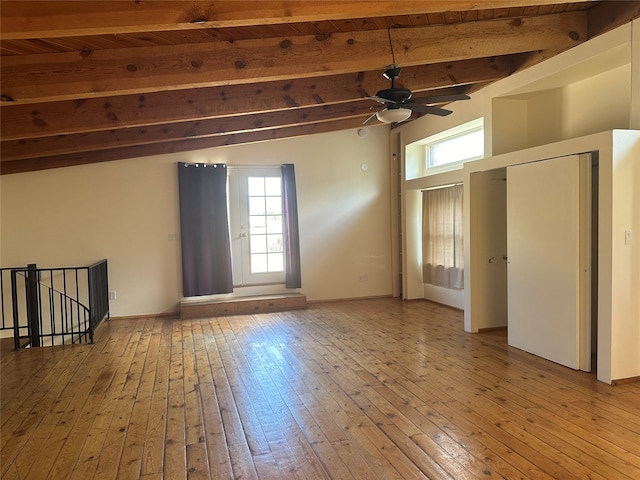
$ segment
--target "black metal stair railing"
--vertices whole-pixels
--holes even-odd
[[[93,343],[94,330],[101,320],[109,315],[107,261],[103,260],[87,267],[39,268],[34,264],[24,267],[0,269],[0,277],[2,330],[12,330],[15,348],[34,347],[75,343]]]

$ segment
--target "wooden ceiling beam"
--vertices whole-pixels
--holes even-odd
[[[3,0],[0,15],[0,39],[49,38],[88,35],[120,34],[127,33],[244,26],[392,16],[435,13],[447,11],[467,11],[555,4],[558,0],[489,0],[480,2],[472,0],[367,0],[354,1],[326,0],[249,1],[245,0],[203,1],[127,1],[119,0],[63,1]],[[583,0],[564,0],[564,3],[583,3]]]
[[[30,104],[7,104],[2,107],[0,128],[3,140],[12,140],[113,129],[117,128],[161,124],[261,112],[268,112],[324,104],[342,103],[373,95],[378,91],[389,86],[381,71],[375,71],[287,81],[265,82],[252,85],[236,85],[152,93],[144,95],[129,95],[81,100],[71,100],[34,105]],[[508,76],[514,72],[522,55],[484,58],[403,68],[398,84],[417,92],[461,85],[492,82]]]
[[[4,140],[0,142],[1,162],[7,162],[47,156],[98,151],[111,148],[178,141],[190,138],[199,138],[232,135],[328,122],[335,123],[344,119],[359,118],[361,123],[384,106],[372,100],[361,99],[356,101],[334,104],[328,104],[270,112],[144,126],[136,128],[130,127],[66,135],[59,135],[17,140]],[[442,95],[461,93],[459,88],[440,89],[437,94]],[[413,119],[421,115],[413,113]]]
[[[393,62],[386,29],[336,34],[322,37],[311,36],[239,41],[231,43],[193,44],[4,57],[1,68],[2,95],[17,102],[31,103],[111,95],[136,94],[167,90],[249,83],[383,69]],[[581,11],[540,16],[422,27],[392,29],[396,63],[403,66],[452,61],[556,48],[567,49],[587,40],[586,12]]]
[[[283,111],[253,114],[146,126],[135,128],[125,128],[70,135],[59,135],[28,139],[1,141],[0,146],[2,162],[47,156],[100,150],[109,148],[165,142],[190,138],[198,138],[227,135],[303,125],[356,117],[361,118],[361,122],[382,106],[370,100],[362,100],[352,102],[295,109]]]
[[[606,2],[601,2],[587,11],[589,38],[606,32],[631,21],[636,18],[640,17],[640,1],[608,1]]]
[[[219,136],[190,139],[160,143],[113,148],[97,151],[58,155],[10,161],[0,163],[0,173],[1,175],[72,166],[118,160],[166,154],[240,144],[264,141],[350,129],[359,127],[362,123],[362,118],[355,117],[331,122],[316,123],[299,126],[284,127],[275,129]]]

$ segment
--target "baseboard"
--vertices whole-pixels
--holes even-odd
[[[129,320],[144,319],[154,317],[161,317],[171,319],[177,319],[179,316],[179,312],[161,312],[163,313],[148,314],[130,315],[124,316],[110,317],[110,320]],[[103,319],[103,320],[100,324],[107,320]]]
[[[478,333],[483,333],[499,331],[507,331],[507,326],[498,326],[496,327],[492,327],[480,328],[478,329]]]
[[[624,378],[622,379],[612,380],[611,384],[615,386],[618,385],[633,383],[638,382],[640,381],[640,376],[636,376],[634,377]]]
[[[327,299],[313,300],[309,300],[308,303],[309,305],[316,304],[331,303],[336,302],[355,301],[368,300],[389,298],[393,298],[392,295],[381,295],[377,296],[353,297],[343,298]]]

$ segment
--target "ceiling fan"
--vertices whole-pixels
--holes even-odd
[[[395,80],[399,77],[401,70],[397,65],[391,65],[384,71],[383,76],[387,79],[391,81],[391,87],[377,92],[375,96],[365,98],[377,101],[385,107],[368,117],[364,125],[371,123],[375,118],[384,123],[397,124],[409,118],[413,112],[443,116],[449,115],[452,111],[429,104],[450,102],[458,100],[465,100],[471,98],[465,94],[459,94],[421,97],[413,98],[411,90],[395,86]]]

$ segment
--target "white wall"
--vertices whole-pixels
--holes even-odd
[[[489,157],[556,142],[566,139],[616,128],[630,128],[631,66],[631,24],[622,27],[522,72],[511,76],[473,94],[471,100],[456,102],[448,106],[454,113],[446,117],[425,116],[400,128],[406,159],[405,196],[406,208],[405,217],[409,221],[419,217],[418,204],[412,198],[412,189],[451,183],[448,174],[424,176],[420,143],[424,139],[478,118],[484,118],[485,132],[485,157]],[[420,249],[420,241],[412,238],[416,229],[407,225],[404,264],[408,286],[404,291],[413,297],[418,290],[411,287],[416,280],[416,254]],[[503,307],[482,305],[483,311],[492,311],[491,322],[481,322],[478,328],[490,328],[504,323]],[[453,305],[432,289],[426,289],[424,298]],[[476,245],[482,258],[495,252],[487,244]],[[499,275],[496,268],[492,268],[491,276]],[[470,185],[465,182],[465,194]],[[428,185],[419,178],[428,179]],[[481,262],[478,268],[485,268]],[[490,296],[497,295],[495,290]]]
[[[485,121],[485,129],[491,129],[492,140],[491,149],[486,151],[486,156],[490,156],[492,151],[493,154],[517,150],[528,143],[527,133],[528,111],[529,101],[519,98],[496,98],[492,100],[492,128]]]
[[[117,299],[111,303],[111,316],[151,314],[176,311],[181,297],[179,224],[176,162],[180,161],[253,165],[295,163],[296,169],[300,224],[302,272],[302,292],[311,300],[391,295],[390,199],[388,126],[366,127],[367,136],[359,137],[354,130],[253,144],[10,175],[1,176],[1,233],[0,258],[4,267],[36,262],[39,266],[85,265],[102,258],[108,258],[110,290],[116,291]]]
[[[630,123],[629,128],[633,129],[640,130],[640,61],[637,61],[638,56],[640,56],[640,32],[640,19],[636,19],[632,24],[631,39],[631,50],[633,53],[635,60],[631,62],[631,80]]]
[[[532,96],[527,103],[527,127],[525,132],[527,140],[527,147],[542,145],[555,142],[565,138],[571,138],[564,136],[563,122],[568,114],[563,108],[563,101],[565,88],[558,88],[544,91]],[[520,148],[515,148],[505,151],[513,151]],[[494,149],[493,154],[497,153]]]
[[[446,118],[423,117],[400,128],[405,150],[411,155],[411,144],[479,117],[484,117],[486,158],[466,164],[462,173],[465,187],[465,329],[471,332],[496,325],[496,318],[490,298],[497,292],[493,277],[496,271],[489,270],[485,264],[486,256],[495,252],[495,227],[485,213],[503,206],[491,204],[491,193],[485,187],[482,174],[511,164],[597,150],[600,155],[599,271],[598,284],[606,292],[598,291],[598,378],[606,382],[640,375],[640,262],[638,246],[621,244],[625,229],[637,230],[640,223],[638,132],[611,132],[617,128],[638,128],[640,108],[635,100],[640,96],[640,23],[638,19],[546,61],[493,84],[473,94],[471,100],[450,105],[454,113]],[[407,195],[426,183],[433,185],[449,183],[440,174],[427,177],[405,179],[404,188]],[[418,245],[406,252],[403,260],[407,264],[414,262]],[[408,219],[416,214],[408,209],[405,214]],[[405,239],[405,243],[411,245],[412,239]]]
[[[609,231],[610,238],[603,243],[607,248],[610,243],[611,259],[610,269],[606,271],[610,277],[610,288],[603,294],[611,299],[611,310],[602,312],[603,308],[599,308],[599,315],[606,315],[611,320],[611,379],[640,377],[640,132],[621,132],[615,132],[611,162],[600,167],[601,177],[603,168],[608,170],[604,177],[609,178],[609,168],[611,172],[611,183],[603,185],[602,179],[600,192],[601,206],[611,204],[611,227]],[[631,243],[627,243],[625,232],[631,232]],[[609,285],[601,280],[600,285]],[[605,216],[605,221],[609,220],[609,216]],[[603,265],[598,268],[602,271]]]
[[[424,298],[424,293],[422,267],[422,219],[421,215],[422,207],[422,196],[419,190],[407,190],[403,196],[406,211],[403,223],[403,233],[402,237],[404,241],[403,250],[407,259],[404,263],[403,268],[403,299],[415,299]]]
[[[174,311],[179,300],[179,243],[173,239],[179,232],[176,170],[169,157],[154,159],[138,159],[2,176],[1,209],[2,236],[1,251],[2,265],[19,265],[36,262],[40,267],[83,266],[104,258],[109,260],[109,289],[117,292],[117,298],[111,305],[112,315],[128,315]]]
[[[610,129],[630,129],[630,123],[631,67],[629,63],[621,66],[572,84],[563,89],[562,100],[562,139],[571,138],[587,135]],[[540,123],[547,119],[542,114]],[[537,145],[542,143],[533,143]]]
[[[478,266],[485,260],[478,245],[487,244],[493,233],[482,225],[472,223],[470,204],[483,202],[481,196],[482,190],[474,190],[470,177],[481,172],[489,172],[516,164],[555,158],[582,152],[598,152],[599,164],[598,272],[598,379],[610,383],[615,380],[640,376],[640,252],[640,243],[625,244],[625,230],[636,231],[640,225],[640,198],[638,186],[640,182],[640,132],[614,130],[488,158],[465,165],[465,185],[471,184],[471,194],[465,200],[468,209],[465,218],[465,265],[470,264],[471,268],[465,271],[465,312],[465,329],[472,332],[490,326],[492,321],[485,304],[487,299],[482,288],[493,280],[489,270]]]
[[[630,128],[631,102],[631,63],[624,64],[599,73],[593,73],[585,79],[545,90],[514,94],[522,89],[509,87],[510,79],[501,82],[504,92],[492,99],[492,155],[496,155],[595,133],[609,129],[620,128]],[[615,53],[616,64],[621,61]]]

